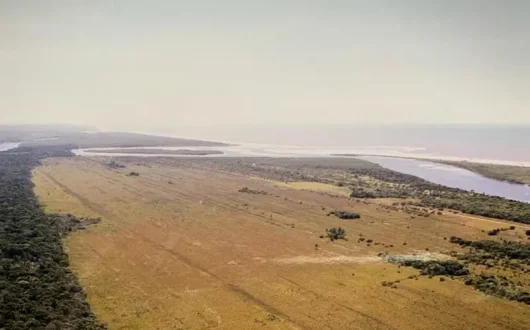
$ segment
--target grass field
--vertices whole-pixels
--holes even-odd
[[[312,183],[298,183],[292,186],[227,169],[224,163],[173,159],[123,160],[126,169],[110,169],[103,158],[91,159],[77,157],[49,159],[34,171],[35,192],[48,212],[71,213],[77,216],[103,217],[102,223],[70,235],[65,242],[71,265],[88,295],[94,313],[112,329],[502,329],[530,329],[530,309],[523,304],[485,295],[452,278],[442,282],[436,278],[407,279],[418,271],[388,263],[378,257],[378,253],[435,255],[460,248],[443,238],[455,235],[468,239],[485,239],[487,230],[512,225],[508,222],[446,212],[426,218],[416,217],[391,209],[389,200],[363,201],[348,198],[335,189]],[[331,241],[319,238],[328,227],[345,227],[348,241]],[[326,214],[336,209],[361,213],[361,220],[344,221]],[[528,225],[516,224],[516,230],[503,232],[498,237],[509,240],[521,240]],[[238,192],[243,186],[267,194],[250,194]],[[380,282],[400,280],[396,288],[382,286]],[[131,171],[139,172],[139,177],[126,176]],[[357,241],[361,235],[373,243]]]

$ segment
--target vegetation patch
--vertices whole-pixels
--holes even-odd
[[[126,167],[125,165],[118,163],[117,162],[113,160],[114,161],[109,162],[107,165],[108,168],[113,169],[122,169]]]
[[[330,238],[331,241],[342,239],[342,240],[346,240],[346,233],[344,229],[340,227],[336,228],[334,228],[326,229],[326,236]]]
[[[501,232],[511,230],[515,230],[515,227],[513,226],[508,227],[510,228],[498,228],[488,231],[488,235],[491,236],[495,236],[499,234]]]
[[[396,262],[403,266],[411,267],[419,270],[421,275],[442,276],[440,275],[455,276],[464,276],[469,274],[469,270],[462,264],[456,261],[450,260],[426,260],[402,259]]]
[[[350,196],[350,197],[355,198],[364,198],[368,199],[372,198],[372,199],[377,197],[377,195],[375,193],[364,190],[366,189],[360,188],[354,188],[351,193]],[[388,196],[386,197],[390,197],[392,196]],[[393,196],[396,197],[398,196]]]
[[[511,241],[502,241],[482,240],[472,241],[453,236],[449,241],[464,247],[470,248],[469,252],[456,256],[462,261],[471,265],[481,265],[486,267],[486,270],[496,266],[496,269],[502,268],[506,274],[511,274],[510,278],[506,276],[502,276],[489,274],[481,274],[465,281],[466,285],[471,285],[476,289],[487,294],[496,296],[525,303],[530,305],[530,293],[522,286],[524,281],[520,281],[524,273],[529,273],[530,257],[530,245]]]
[[[64,236],[71,232],[85,229],[90,225],[99,223],[101,220],[101,218],[90,218],[86,217],[80,218],[74,216],[70,214],[49,214],[47,216],[50,222],[54,225],[61,236]]]
[[[461,192],[439,193],[433,195],[422,197],[420,205],[438,208],[447,208],[461,211],[468,214],[476,215],[500,219],[509,220],[522,223],[530,224],[530,204],[512,200],[508,200],[501,197],[491,196],[470,192],[459,191]]]
[[[516,285],[504,276],[499,276],[479,275],[481,276],[466,280],[465,284],[473,286],[476,289],[486,294],[520,302],[530,305],[530,292],[526,291],[521,287]]]
[[[242,187],[238,192],[242,193],[253,194],[263,195],[267,195],[269,194],[265,191],[261,190],[254,190],[247,187]]]
[[[385,287],[389,287],[395,289],[397,289],[396,283],[397,283],[401,282],[399,280],[397,281],[385,281],[381,282],[381,285]]]
[[[360,214],[352,212],[342,211],[332,211],[328,213],[328,217],[329,215],[333,215],[341,219],[358,219],[360,218]]]
[[[469,247],[489,253],[492,257],[501,258],[505,258],[521,260],[525,261],[530,264],[530,245],[522,243],[510,241],[501,241],[503,242],[488,240],[481,240],[475,241],[467,240],[453,236],[449,239],[451,243],[457,244],[463,247]]]

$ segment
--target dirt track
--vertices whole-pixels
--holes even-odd
[[[389,212],[377,204],[357,203],[341,196],[333,197],[327,194],[293,189],[284,185],[235,174],[220,172],[214,168],[185,166],[175,162],[152,162],[146,166],[129,164],[123,171],[110,170],[97,161],[78,158],[49,160],[35,171],[36,193],[49,212],[67,212],[81,216],[102,216],[101,224],[70,236],[65,242],[73,268],[88,293],[88,299],[95,313],[113,329],[198,329],[213,328],[236,329],[470,329],[530,329],[530,309],[522,304],[485,296],[455,280],[440,281],[433,279],[408,280],[417,272],[379,261],[376,254],[386,251],[397,254],[424,251],[442,252],[457,248],[442,238],[454,235],[471,238],[482,237],[481,229],[496,228],[498,223],[452,215],[444,215],[413,219],[401,212]],[[332,242],[319,238],[328,227],[343,226],[350,240]],[[354,210],[363,216],[360,220],[346,222],[325,215],[332,209]],[[269,193],[264,195],[238,193],[239,189],[246,186]],[[392,281],[401,280],[397,289],[381,286],[381,281]],[[375,242],[369,245],[356,241],[360,234]],[[130,171],[140,172],[139,178],[125,176]]]

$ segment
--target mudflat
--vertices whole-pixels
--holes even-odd
[[[126,168],[109,168],[107,158],[48,158],[34,172],[35,192],[47,211],[102,218],[99,224],[71,234],[64,242],[70,259],[70,264],[88,295],[88,300],[95,314],[112,329],[420,329],[530,329],[530,310],[527,305],[483,294],[457,279],[419,276],[417,270],[386,262],[381,254],[422,256],[432,259],[461,248],[447,240],[453,235],[472,240],[488,238],[484,231],[510,226],[511,222],[443,211],[426,217],[410,215],[392,206],[397,199],[351,199],[338,186],[312,183],[286,183],[263,178],[252,172],[241,171],[222,160],[201,161],[159,158],[149,159],[120,159]],[[516,229],[499,233],[504,240],[521,241],[530,226],[516,223]],[[325,229],[339,226],[345,229],[348,240],[328,240]],[[353,211],[361,215],[361,219],[343,220],[328,215],[331,210]],[[382,286],[382,282],[394,282],[394,286]],[[248,188],[251,193],[239,192],[244,186]],[[127,176],[133,170],[139,176]]]

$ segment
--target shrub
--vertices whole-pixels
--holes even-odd
[[[496,236],[500,231],[500,229],[495,229],[488,231],[487,235],[488,234],[490,236]]]
[[[331,241],[341,239],[345,240],[345,234],[346,236],[345,230],[340,227],[336,228],[326,229],[327,237],[329,237]]]
[[[58,233],[62,236],[64,236],[73,231],[82,230],[90,225],[99,223],[101,220],[101,218],[91,218],[85,217],[79,218],[74,216],[70,214],[51,214],[47,216],[51,224],[55,226]]]
[[[267,195],[268,193],[262,190],[254,190],[247,187],[242,187],[238,192],[242,193],[255,194],[263,195]]]
[[[112,169],[122,169],[126,167],[125,165],[117,163],[117,162],[113,160],[113,161],[110,162],[107,166]]]
[[[362,190],[354,190],[350,195],[350,197],[355,198],[364,198],[368,199],[375,198],[378,197],[373,193]]]

